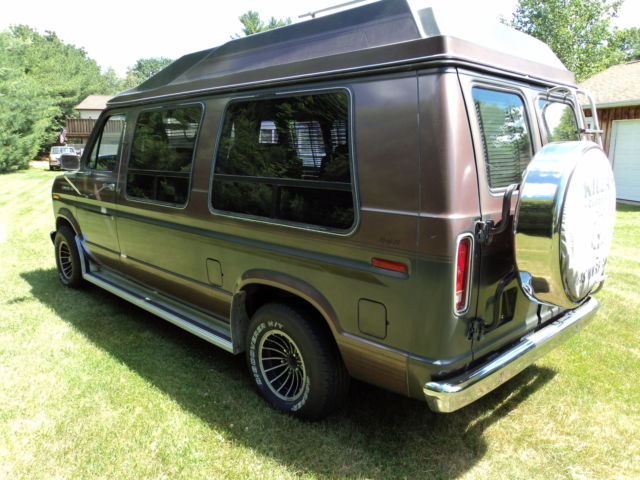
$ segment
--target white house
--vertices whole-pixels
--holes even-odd
[[[106,108],[106,102],[113,97],[108,95],[89,95],[79,104],[75,108],[79,113],[81,119],[97,119],[102,111]]]

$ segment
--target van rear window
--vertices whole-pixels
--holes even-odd
[[[194,150],[201,117],[201,106],[196,106],[142,112],[139,116],[136,125],[127,175],[126,192],[128,197],[171,204],[177,206],[182,206],[187,203]]]
[[[233,102],[228,106],[216,157],[212,193],[212,206],[216,210],[288,222],[306,224],[332,229],[347,230],[354,224],[354,210],[351,177],[351,162],[349,146],[348,97],[346,93],[325,93]]]
[[[530,134],[526,119],[525,107],[521,97],[516,94],[479,88],[473,88],[473,95],[483,146],[485,162],[489,186],[492,189],[502,188],[514,183],[521,183],[522,174],[532,158],[532,147]]]
[[[541,110],[544,130],[546,134],[548,142],[575,141],[580,140],[575,114],[573,108],[567,103],[556,101],[550,101],[546,99],[540,99],[538,105]]]

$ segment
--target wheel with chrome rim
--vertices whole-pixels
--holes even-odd
[[[76,288],[82,285],[83,281],[82,276],[80,259],[78,249],[75,242],[75,233],[67,227],[62,226],[57,230],[54,241],[54,246],[57,268],[60,281],[65,285],[71,287]]]
[[[346,371],[330,331],[322,317],[307,309],[294,305],[282,303],[270,303],[260,307],[253,316],[248,331],[246,348],[248,365],[256,386],[262,396],[276,409],[309,420],[322,418],[339,406],[343,401],[348,390],[349,377]]]
[[[287,402],[291,402],[300,398],[304,393],[308,380],[302,355],[299,349],[291,337],[281,330],[275,329],[266,333],[261,339],[258,348],[258,365],[262,376],[265,380],[267,388],[278,398]]]

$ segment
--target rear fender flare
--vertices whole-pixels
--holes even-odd
[[[246,309],[247,293],[248,286],[257,285],[279,289],[305,301],[320,314],[331,331],[335,340],[343,330],[335,311],[327,299],[316,289],[303,280],[284,274],[267,270],[255,269],[246,272],[237,283],[231,306],[231,331],[234,348],[234,352],[238,353],[244,350],[244,341],[250,318]]]

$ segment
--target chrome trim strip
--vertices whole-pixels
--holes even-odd
[[[361,207],[360,210],[364,212],[379,213],[385,214],[398,215],[416,217],[416,218],[420,216],[420,212],[403,211],[399,210],[370,207]]]
[[[592,296],[589,300],[574,310],[565,312],[561,317],[545,327],[528,335],[517,344],[493,359],[469,371],[450,379],[438,381],[431,381],[426,383],[422,389],[430,409],[437,412],[453,412],[473,402],[496,388],[519,373],[538,359],[571,337],[591,321],[600,305]]]
[[[96,285],[130,302],[143,309],[160,317],[214,345],[219,347],[229,352],[234,353],[232,342],[222,338],[195,325],[163,308],[153,304],[147,300],[124,290],[89,273],[83,273],[83,278],[87,281]]]
[[[378,213],[394,215],[411,216],[410,217],[452,220],[465,219],[474,220],[478,219],[478,215],[471,215],[452,213],[446,213],[442,214],[427,212],[417,212],[371,207],[361,207],[360,210],[364,212]]]
[[[87,251],[84,246],[82,238],[76,234],[75,238],[76,246],[78,250],[80,260],[82,276],[84,277],[89,271],[87,264],[85,255]]]

